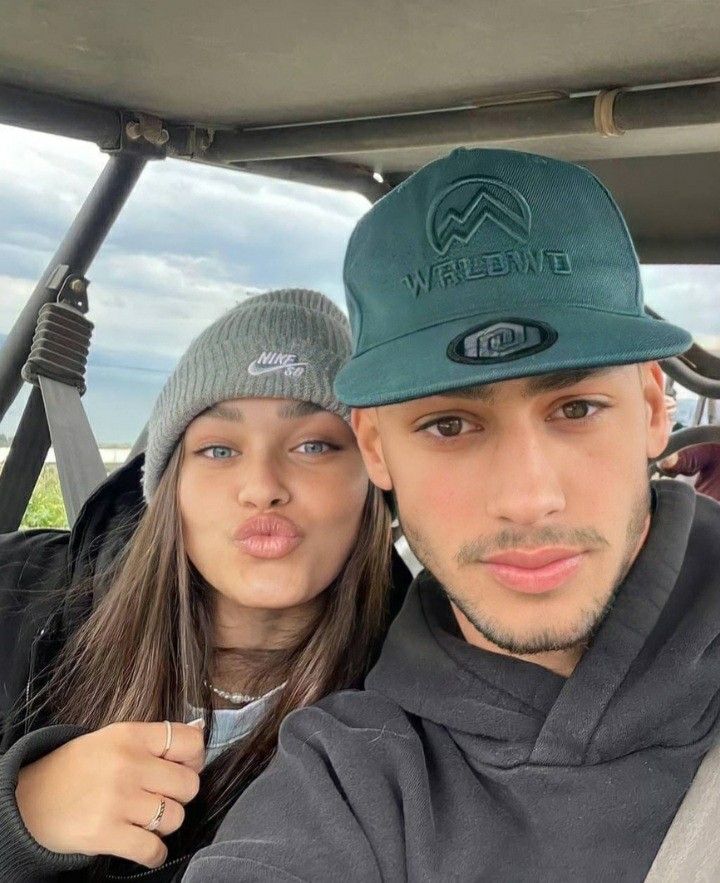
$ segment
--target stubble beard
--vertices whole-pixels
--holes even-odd
[[[454,588],[440,578],[430,546],[420,532],[400,519],[408,544],[417,558],[436,580],[450,601],[458,608],[477,631],[496,646],[515,655],[528,655],[545,652],[566,650],[589,643],[612,607],[618,592],[637,556],[650,508],[650,486],[648,482],[638,493],[626,529],[626,540],[622,558],[614,577],[607,586],[597,590],[588,606],[578,612],[575,623],[562,632],[548,627],[530,636],[519,636],[510,632],[469,599],[460,595]],[[465,564],[472,563],[472,556],[487,548],[488,543],[469,544],[455,556]],[[603,537],[591,530],[574,533],[595,536],[598,547],[603,543]]]

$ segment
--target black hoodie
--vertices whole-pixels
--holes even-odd
[[[278,758],[233,806],[212,845],[196,855],[184,877],[185,881],[293,880],[316,881],[486,881],[514,883],[545,881],[642,881],[704,754],[718,738],[720,699],[720,507],[682,484],[663,481],[655,485],[655,509],[648,538],[587,652],[567,680],[537,665],[478,649],[462,639],[445,596],[431,576],[420,574],[391,630],[379,662],[367,679],[367,693],[346,691],[290,716],[282,728]]]

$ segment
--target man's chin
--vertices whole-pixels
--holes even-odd
[[[479,629],[475,626],[476,630],[480,632],[487,641],[502,650],[514,655],[525,656],[556,651],[566,651],[588,643],[596,629],[592,628],[579,628],[557,629],[552,631],[542,630],[520,633],[514,632],[510,629],[505,630],[489,628]]]
[[[547,652],[568,650],[588,643],[603,621],[611,604],[611,599],[591,601],[585,609],[568,611],[566,600],[563,605],[564,609],[558,612],[559,616],[553,616],[553,610],[533,611],[530,621],[526,611],[520,618],[493,616],[460,598],[445,591],[456,609],[481,636],[500,649],[514,655],[528,655]]]

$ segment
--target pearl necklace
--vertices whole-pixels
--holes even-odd
[[[254,696],[241,693],[234,693],[225,691],[218,688],[211,684],[207,684],[214,693],[224,699],[234,704],[238,704],[238,705],[256,701],[264,697],[262,695],[268,695],[282,688],[286,684],[282,684],[265,694],[258,696]]]

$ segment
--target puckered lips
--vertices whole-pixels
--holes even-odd
[[[564,547],[555,546],[532,549],[522,549],[510,550],[487,557],[482,562],[494,579],[505,587],[526,594],[541,594],[559,587],[574,575],[582,563],[586,554],[584,550],[574,547]]]
[[[239,548],[253,557],[263,559],[280,559],[294,551],[302,540],[302,532],[291,520],[283,516],[273,515],[261,515],[250,519],[237,528],[232,535],[233,541]]]

